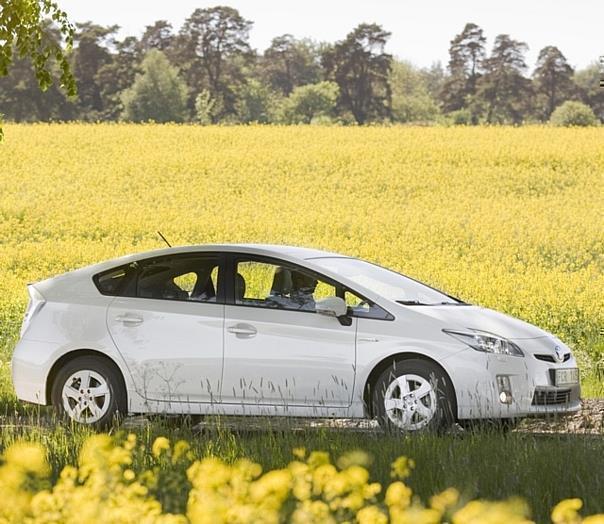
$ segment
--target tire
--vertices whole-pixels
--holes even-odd
[[[454,391],[451,383],[439,368],[425,360],[417,359],[409,359],[395,362],[380,375],[375,384],[372,396],[373,412],[382,428],[388,432],[407,433],[441,432],[450,428],[455,423],[454,398]]]
[[[100,428],[105,428],[111,425],[119,418],[127,413],[127,395],[121,374],[114,364],[106,359],[92,356],[82,356],[74,359],[65,364],[59,371],[53,381],[51,395],[52,403],[59,416],[80,424],[89,425]]]

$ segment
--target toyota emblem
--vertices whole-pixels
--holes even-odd
[[[554,350],[555,352],[555,359],[559,362],[563,362],[564,358],[564,353],[561,347],[559,346],[555,346]]]

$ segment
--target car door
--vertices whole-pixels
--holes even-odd
[[[136,275],[130,288],[110,304],[107,315],[108,329],[118,349],[127,363],[138,392],[147,399],[165,402],[189,402],[193,403],[214,402],[219,400],[223,361],[223,339],[224,303],[220,286],[223,256],[216,254],[189,253],[158,257],[137,263]]]
[[[327,296],[334,296],[337,291],[335,284],[297,266],[277,260],[235,254],[229,265],[229,293],[225,310],[225,358],[222,393],[222,402],[249,405],[276,405],[289,407],[306,406],[333,407],[342,408],[350,405],[354,387],[356,354],[355,343],[356,318],[348,325],[343,325],[335,318],[315,313],[314,301]]]

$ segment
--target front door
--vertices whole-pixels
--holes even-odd
[[[219,400],[223,360],[223,337],[224,305],[219,297],[218,278],[221,257],[214,255],[193,253],[159,257],[138,263],[136,287],[129,296],[116,298],[109,307],[107,320],[110,333],[118,349],[124,358],[132,374],[136,389],[146,399],[167,402],[213,402]]]
[[[225,310],[225,358],[222,395],[223,403],[282,406],[286,407],[347,407],[351,404],[355,375],[355,343],[356,317],[350,326],[343,325],[335,318],[315,313],[315,300],[336,294],[336,286],[299,267],[272,259],[263,259],[247,256],[235,257],[230,275],[233,283],[231,299]]]

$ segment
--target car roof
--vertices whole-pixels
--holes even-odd
[[[134,260],[138,260],[152,257],[173,254],[192,252],[236,252],[265,255],[271,255],[284,256],[303,260],[315,258],[335,256],[340,257],[346,255],[308,247],[274,244],[248,243],[229,243],[227,244],[204,244],[177,246],[143,252],[128,256]],[[115,261],[120,261],[125,257],[121,257]]]
[[[342,257],[346,256],[337,253],[311,248],[296,246],[268,244],[238,243],[236,244],[203,244],[178,246],[135,253],[126,255],[87,266],[58,275],[48,280],[62,280],[66,277],[75,277],[94,274],[133,262],[160,256],[193,252],[230,252],[282,257],[291,261],[327,257]]]

